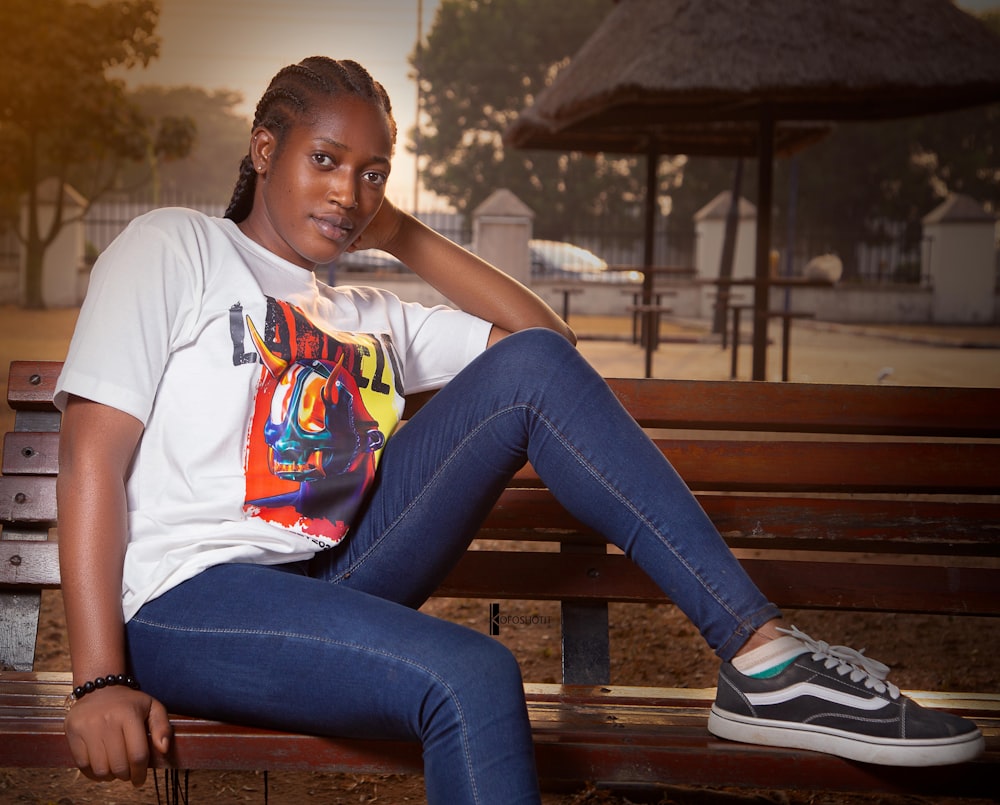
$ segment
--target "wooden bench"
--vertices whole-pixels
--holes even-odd
[[[622,402],[668,455],[766,594],[782,607],[943,614],[963,619],[1000,617],[1000,390],[622,379],[610,381]],[[589,781],[619,790],[680,784],[993,797],[1000,779],[1000,695],[993,692],[915,694],[919,701],[973,718],[986,734],[987,755],[957,768],[905,769],[870,766],[816,753],[741,745],[714,739],[705,728],[714,690],[620,687],[609,680],[608,601],[666,603],[666,599],[630,561],[570,518],[527,468],[509,485],[480,535],[512,550],[471,550],[436,595],[493,601],[529,599],[561,601],[564,684],[525,684],[544,786],[567,788]],[[72,767],[62,729],[63,701],[69,689],[69,673],[32,672],[40,590],[59,585],[55,499],[59,418],[50,401],[60,364],[28,361],[11,364],[8,399],[16,413],[15,430],[5,436],[0,494],[0,705],[0,767]],[[420,773],[417,745],[324,739],[179,717],[167,768]],[[972,657],[975,646],[958,646],[959,657]]]

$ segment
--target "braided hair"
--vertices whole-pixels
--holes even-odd
[[[322,101],[343,94],[347,94],[367,100],[383,110],[388,121],[392,144],[396,142],[397,130],[388,96],[383,86],[372,78],[365,68],[352,60],[336,60],[321,56],[313,56],[293,65],[286,66],[275,75],[257,105],[252,128],[265,127],[274,133],[279,142],[284,134]],[[239,175],[225,217],[238,223],[248,217],[252,209],[257,176],[251,157],[247,153],[240,163]]]

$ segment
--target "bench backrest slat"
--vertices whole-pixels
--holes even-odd
[[[4,435],[3,446],[2,475],[40,474],[45,475],[58,473],[58,454],[59,436],[58,432],[45,432],[15,431]]]
[[[832,442],[660,439],[655,441],[692,489],[699,491],[811,491],[955,494],[1000,494],[1000,444],[958,443]],[[58,433],[8,433],[4,440],[3,475],[55,475],[58,471]],[[530,466],[518,475],[519,483],[530,486],[540,483]]]
[[[10,523],[49,527],[54,526],[56,521],[56,476],[21,476],[0,476],[0,523],[4,524],[4,537],[8,536],[6,525]]]
[[[637,420],[645,427],[824,433],[841,433],[1000,438],[1000,389],[980,388],[907,387],[788,383],[748,383],[740,381],[712,381],[611,378],[609,384]],[[54,410],[50,400],[61,366],[60,362],[14,361],[11,366],[7,400],[14,410]]]
[[[655,439],[656,443],[691,489],[698,491],[775,491],[856,493],[937,494],[1000,494],[1000,444],[899,442],[856,442],[689,439]],[[530,465],[517,474],[516,482],[524,487],[538,486],[541,482]]]
[[[16,411],[26,411],[30,410],[45,411],[54,410],[52,399],[56,382],[62,366],[61,362],[47,361],[15,361],[11,363],[8,381],[8,404]]]
[[[743,557],[742,564],[767,598],[781,607],[793,609],[826,609],[1000,616],[1000,602],[996,590],[996,569],[929,564],[916,567],[885,562],[849,563],[817,559],[806,561],[771,556],[764,558]],[[537,552],[475,551],[469,553],[435,592],[439,597],[579,601],[604,600],[638,603],[664,603],[670,600],[635,564],[622,555]]]
[[[1000,388],[905,387],[790,383],[748,383],[741,381],[716,381],[615,379],[608,381],[635,418],[646,427],[833,433],[1000,438]]]
[[[1000,494],[1000,444],[884,442],[729,441],[701,440],[696,442],[658,440],[659,446],[691,488],[697,490],[743,491],[830,491],[842,493],[878,492],[904,494]]]
[[[58,558],[58,543],[45,541],[0,540],[0,588],[52,588],[60,586],[60,576]]]

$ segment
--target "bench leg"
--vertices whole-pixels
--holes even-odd
[[[608,605],[604,603],[563,602],[561,606],[562,622],[562,667],[564,684],[605,685],[610,683],[610,658],[608,628]]]
[[[605,685],[610,683],[610,652],[608,606],[607,602],[579,602],[565,601],[561,603],[562,666],[563,684]],[[590,543],[577,544],[562,543],[561,552],[606,554],[606,545]]]
[[[3,621],[0,625],[0,670],[31,671],[33,667],[41,594],[37,592],[20,592],[2,591],[0,595],[0,611],[4,612]]]

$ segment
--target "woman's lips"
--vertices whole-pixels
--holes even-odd
[[[348,218],[341,216],[312,216],[317,227],[322,234],[329,239],[338,242],[342,242],[350,236],[353,230],[353,224]]]

